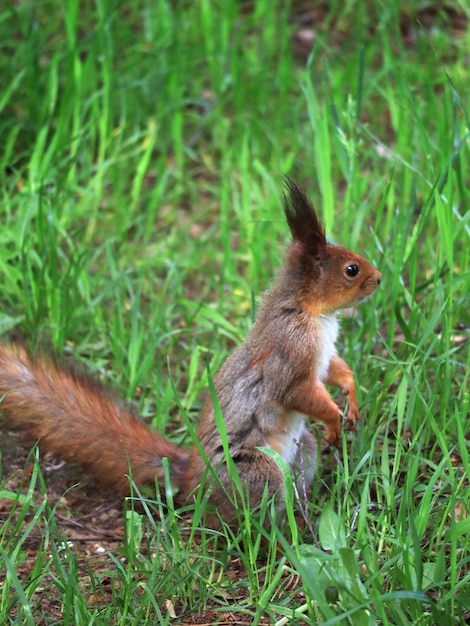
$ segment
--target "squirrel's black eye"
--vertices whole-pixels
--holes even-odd
[[[350,264],[352,265],[347,266],[345,272],[347,276],[351,277],[355,277],[360,272],[359,267],[359,266],[355,264]]]

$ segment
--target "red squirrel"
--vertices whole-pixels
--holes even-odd
[[[324,385],[335,385],[349,398],[345,427],[353,431],[360,416],[351,368],[337,355],[335,344],[338,333],[337,311],[358,304],[375,291],[382,275],[361,256],[329,242],[313,208],[299,186],[287,179],[284,209],[292,240],[274,285],[265,297],[254,324],[245,342],[229,356],[214,378],[214,386],[223,417],[230,455],[245,490],[249,491],[250,507],[259,504],[266,492],[271,496],[282,491],[283,475],[275,461],[259,448],[275,449],[290,468],[294,478],[300,474],[304,483],[311,483],[317,470],[317,440],[306,427],[306,420],[313,419],[325,423],[327,444],[338,445],[341,435],[341,412]],[[99,481],[121,494],[129,492],[129,468],[133,480],[139,487],[164,481],[162,458],[169,458],[171,482],[186,500],[208,476],[207,462],[215,469],[218,479],[211,487],[209,499],[218,509],[222,519],[231,520],[234,512],[226,493],[232,493],[230,475],[210,395],[204,404],[197,433],[199,444],[188,451],[181,449],[144,424],[135,413],[117,403],[111,393],[94,380],[60,367],[40,356],[33,357],[20,345],[0,344],[0,408],[6,427],[25,431],[40,442],[41,447],[67,461],[75,461],[91,470]]]

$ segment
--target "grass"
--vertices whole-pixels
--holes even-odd
[[[323,459],[308,511],[311,528],[298,529],[290,516],[281,532],[261,528],[256,516],[246,513],[239,536],[201,526],[202,500],[193,511],[179,511],[152,495],[141,505],[126,501],[125,536],[104,561],[78,557],[57,521],[63,502],[50,503],[37,463],[18,493],[8,490],[8,471],[2,493],[9,503],[1,531],[2,623],[194,623],[202,615],[207,622],[238,623],[408,624],[463,623],[470,616],[469,483],[469,410],[468,293],[470,277],[468,8],[420,2],[314,2],[314,46],[310,53],[298,40],[305,4],[272,0],[211,2],[125,1],[98,0],[92,3],[6,1],[0,10],[0,71],[1,193],[0,266],[2,289],[1,334],[20,334],[32,347],[47,346],[105,379],[123,397],[137,403],[140,413],[180,445],[190,444],[187,424],[195,424],[207,386],[207,365],[213,373],[248,331],[257,305],[281,260],[287,233],[281,210],[282,173],[301,183],[320,211],[331,238],[367,256],[383,271],[383,283],[373,299],[344,321],[340,351],[356,373],[363,418],[356,437],[344,437],[342,457]]]

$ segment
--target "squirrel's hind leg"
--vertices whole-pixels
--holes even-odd
[[[234,466],[238,473],[239,481],[231,475],[233,471],[225,463],[219,468],[217,477],[208,478],[207,488],[210,489],[209,503],[217,509],[221,518],[230,525],[239,526],[240,521],[243,517],[243,509],[248,508],[252,511],[256,509],[266,501],[276,498],[281,504],[284,478],[281,471],[273,460],[260,450],[245,450],[241,449],[232,458]],[[211,526],[213,519],[211,514]],[[242,493],[240,493],[240,484]]]

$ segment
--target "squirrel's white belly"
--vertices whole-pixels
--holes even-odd
[[[327,377],[329,365],[332,358],[336,353],[336,349],[335,344],[338,336],[339,328],[339,323],[336,312],[329,314],[320,316],[317,321],[316,336],[317,349],[318,353],[317,370],[317,377],[323,382]]]
[[[286,421],[286,426],[268,438],[268,443],[270,448],[278,452],[279,454],[288,465],[292,465],[300,447],[305,427],[305,417],[302,413],[293,412],[288,414],[288,418]]]

